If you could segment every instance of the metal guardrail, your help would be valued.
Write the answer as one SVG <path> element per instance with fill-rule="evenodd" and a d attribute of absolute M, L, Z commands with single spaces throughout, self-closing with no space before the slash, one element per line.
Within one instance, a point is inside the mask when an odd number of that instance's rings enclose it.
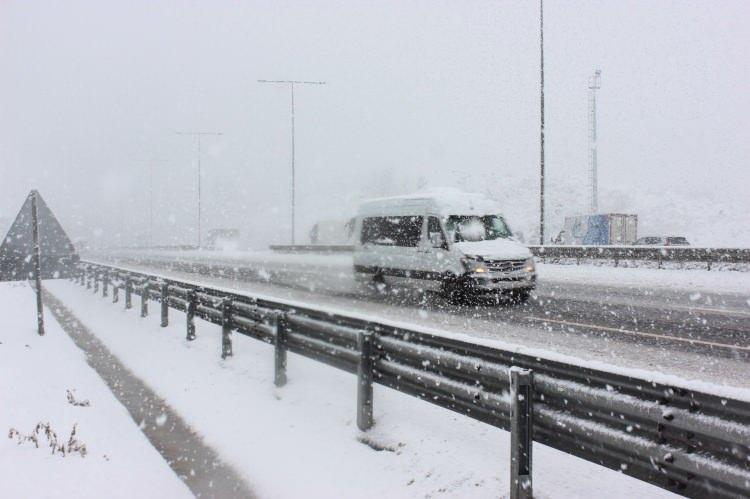
<path fill-rule="evenodd" d="M 534 256 L 543 260 L 564 258 L 575 259 L 579 265 L 581 260 L 600 259 L 614 260 L 614 266 L 618 266 L 620 261 L 627 260 L 653 261 L 658 263 L 660 269 L 663 262 L 697 262 L 706 264 L 709 271 L 713 265 L 724 263 L 743 264 L 750 264 L 750 248 L 707 248 L 676 246 L 559 246 L 555 245 L 545 246 L 534 245 L 528 247 Z M 354 251 L 354 246 L 348 245 L 273 245 L 269 248 L 274 251 L 293 253 L 341 253 Z"/>
<path fill-rule="evenodd" d="M 704 248 L 684 246 L 552 246 L 528 246 L 533 255 L 543 260 L 565 258 L 576 259 L 577 263 L 587 259 L 613 259 L 616 267 L 623 260 L 644 260 L 657 262 L 659 267 L 665 262 L 698 262 L 706 264 L 709 271 L 713 265 L 724 263 L 735 263 L 750 264 L 750 248 Z"/>
<path fill-rule="evenodd" d="M 222 327 L 222 358 L 231 357 L 233 331 L 274 345 L 276 385 L 285 385 L 288 350 L 359 376 L 356 421 L 363 432 L 373 425 L 373 383 L 383 385 L 496 427 L 511 431 L 511 498 L 532 496 L 531 440 L 686 496 L 721 498 L 750 497 L 750 403 L 642 379 L 544 359 L 352 317 L 280 303 L 89 262 L 81 262 L 76 279 L 87 288 L 118 301 L 120 290 L 125 292 L 125 308 L 132 308 L 132 295 L 141 296 L 141 316 L 147 315 L 150 300 L 160 303 L 161 326 L 168 325 L 170 308 L 187 313 L 187 340 L 195 339 L 195 316 Z"/>
<path fill-rule="evenodd" d="M 268 247 L 273 251 L 289 253 L 345 253 L 354 251 L 354 246 L 350 245 L 272 245 Z"/>

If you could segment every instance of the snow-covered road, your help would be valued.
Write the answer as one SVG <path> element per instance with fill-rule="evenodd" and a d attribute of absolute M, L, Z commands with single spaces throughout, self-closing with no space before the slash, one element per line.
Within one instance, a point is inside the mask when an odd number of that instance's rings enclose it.
<path fill-rule="evenodd" d="M 710 271 L 699 269 L 686 270 L 612 267 L 588 265 L 563 265 L 536 263 L 540 284 L 555 283 L 602 286 L 613 288 L 635 289 L 730 295 L 738 295 L 750 300 L 750 272 L 730 271 Z M 352 291 L 356 289 L 352 275 L 353 263 L 351 253 L 289 253 L 269 251 L 177 251 L 157 250 L 129 251 L 122 250 L 93 253 L 83 257 L 101 260 L 131 262 L 164 261 L 191 263 L 217 263 L 228 267 L 262 269 L 270 273 L 287 271 L 302 272 L 306 274 L 320 274 L 319 283 L 340 291 Z M 746 301 L 735 303 L 750 314 L 750 303 Z"/>
<path fill-rule="evenodd" d="M 647 369 L 732 386 L 750 386 L 747 375 L 750 352 L 750 273 L 607 268 L 594 270 L 584 268 L 541 265 L 539 286 L 532 301 L 525 306 L 488 306 L 466 307 L 452 305 L 439 296 L 401 288 L 383 296 L 354 281 L 351 270 L 351 257 L 346 255 L 304 255 L 269 253 L 160 252 L 147 254 L 123 254 L 98 258 L 133 268 L 234 289 L 275 299 L 286 299 L 318 306 L 323 305 L 349 312 L 363 313 L 376 318 L 401 321 L 407 324 L 443 329 L 476 337 L 498 339 L 512 347 L 552 351 L 586 360 L 612 363 L 627 368 Z M 724 283 L 724 292 L 711 291 L 715 281 Z"/>

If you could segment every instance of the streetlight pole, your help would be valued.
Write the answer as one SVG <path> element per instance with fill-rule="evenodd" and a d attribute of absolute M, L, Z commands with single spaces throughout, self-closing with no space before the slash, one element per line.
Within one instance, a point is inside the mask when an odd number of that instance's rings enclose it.
<path fill-rule="evenodd" d="M 153 176 L 154 164 L 158 162 L 163 163 L 169 162 L 169 160 L 163 159 L 138 159 L 133 161 L 144 163 L 149 166 L 149 247 L 153 249 L 153 213 L 154 209 L 153 202 L 154 193 L 153 182 Z"/>
<path fill-rule="evenodd" d="M 291 244 L 295 245 L 295 113 L 294 86 L 302 84 L 311 85 L 325 85 L 327 82 L 319 81 L 306 81 L 284 80 L 258 80 L 259 83 L 285 84 L 290 86 L 291 94 L 291 181 Z"/>
<path fill-rule="evenodd" d="M 544 246 L 545 238 L 545 215 L 544 217 L 545 205 L 544 193 L 545 187 L 545 131 L 544 88 L 544 48 L 543 25 L 543 0 L 540 0 L 540 112 L 540 200 L 540 245 Z"/>
<path fill-rule="evenodd" d="M 197 131 L 198 132 L 191 131 L 186 132 L 175 132 L 179 135 L 188 135 L 197 137 L 198 155 L 198 171 L 197 194 L 197 227 L 198 231 L 197 240 L 198 244 L 197 245 L 198 249 L 201 249 L 201 233 L 201 178 L 202 174 L 201 169 L 201 137 L 207 135 L 218 136 L 223 135 L 223 132 Z"/>

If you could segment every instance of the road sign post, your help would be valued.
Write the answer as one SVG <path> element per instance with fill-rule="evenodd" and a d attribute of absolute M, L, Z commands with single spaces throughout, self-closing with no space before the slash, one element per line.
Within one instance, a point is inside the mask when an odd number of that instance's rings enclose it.
<path fill-rule="evenodd" d="M 34 275 L 36 290 L 37 313 L 38 331 L 38 335 L 45 335 L 42 298 L 41 275 L 41 256 L 39 236 L 38 211 L 37 204 L 37 197 L 36 192 L 32 192 L 32 221 L 33 243 Z"/>

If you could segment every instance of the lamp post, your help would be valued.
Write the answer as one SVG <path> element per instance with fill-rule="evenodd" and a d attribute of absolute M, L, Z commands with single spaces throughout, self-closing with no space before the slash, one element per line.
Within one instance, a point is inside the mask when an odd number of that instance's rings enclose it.
<path fill-rule="evenodd" d="M 289 85 L 291 92 L 291 168 L 291 244 L 295 245 L 295 112 L 294 89 L 295 85 L 325 85 L 327 82 L 319 81 L 307 81 L 285 80 L 258 80 L 259 83 L 268 83 Z"/>
<path fill-rule="evenodd" d="M 204 136 L 218 136 L 223 135 L 223 132 L 199 131 L 189 131 L 185 132 L 175 132 L 179 135 L 197 136 L 198 156 L 198 171 L 197 194 L 197 227 L 198 231 L 197 240 L 197 246 L 200 250 L 202 242 L 201 237 L 201 180 L 202 173 L 201 170 L 201 138 Z"/>
<path fill-rule="evenodd" d="M 543 0 L 540 0 L 540 224 L 539 228 L 540 236 L 540 245 L 544 246 L 545 238 L 545 219 L 544 215 L 545 207 L 545 201 L 544 197 L 545 193 L 545 131 L 544 88 L 544 48 L 543 25 Z"/>
<path fill-rule="evenodd" d="M 137 159 L 136 162 L 148 164 L 149 168 L 149 247 L 153 248 L 153 213 L 154 209 L 153 202 L 154 195 L 153 180 L 154 163 L 166 163 L 170 160 L 162 159 Z"/>

